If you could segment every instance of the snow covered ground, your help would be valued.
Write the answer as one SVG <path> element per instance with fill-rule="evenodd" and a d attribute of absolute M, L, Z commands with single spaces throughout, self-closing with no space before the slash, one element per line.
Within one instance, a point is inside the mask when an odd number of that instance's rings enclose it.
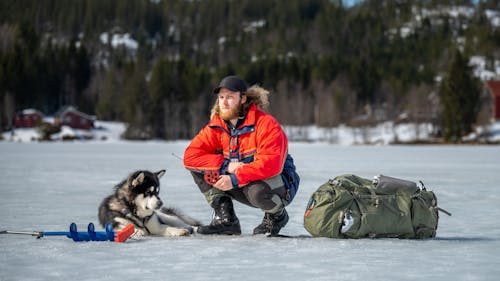
<path fill-rule="evenodd" d="M 308 235 L 301 222 L 309 196 L 321 184 L 339 174 L 352 173 L 368 178 L 381 174 L 412 180 L 423 180 L 426 186 L 437 194 L 439 205 L 452 213 L 452 218 L 442 215 L 436 239 L 428 240 L 371 239 L 349 240 L 318 238 L 304 238 L 296 239 L 253 237 L 250 232 L 262 219 L 261 211 L 236 204 L 236 211 L 242 225 L 243 236 L 239 237 L 201 236 L 197 235 L 181 238 L 148 237 L 119 244 L 107 242 L 75 242 L 65 237 L 46 237 L 38 239 L 29 236 L 11 235 L 0 235 L 0 280 L 288 280 L 497 280 L 500 275 L 500 226 L 498 219 L 500 212 L 500 172 L 500 146 L 342 146 L 319 143 L 312 144 L 292 143 L 290 149 L 302 178 L 301 187 L 294 201 L 288 208 L 291 220 L 281 233 L 292 235 Z M 97 208 L 101 200 L 112 191 L 112 187 L 136 169 L 167 169 L 167 174 L 162 179 L 161 195 L 166 204 L 177 208 L 203 222 L 210 222 L 211 211 L 179 160 L 171 154 L 182 155 L 187 142 L 106 142 L 40 143 L 18 143 L 0 142 L 0 204 L 1 208 L 0 229 L 17 230 L 66 231 L 71 222 L 76 222 L 81 230 L 90 222 L 97 223 Z"/>

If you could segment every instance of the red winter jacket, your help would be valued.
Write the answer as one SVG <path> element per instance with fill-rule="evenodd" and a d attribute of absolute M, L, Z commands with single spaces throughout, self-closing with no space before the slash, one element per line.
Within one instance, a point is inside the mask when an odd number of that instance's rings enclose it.
<path fill-rule="evenodd" d="M 232 158 L 238 158 L 238 161 L 246 163 L 244 166 L 235 171 L 238 187 L 244 186 L 254 181 L 265 179 L 279 175 L 282 171 L 287 154 L 288 146 L 288 140 L 278 121 L 268 114 L 262 111 L 258 110 L 256 105 L 252 105 L 249 110 L 242 124 L 240 125 L 231 132 L 226 123 L 218 116 L 214 116 L 210 121 L 191 142 L 184 152 L 184 165 L 188 170 L 202 172 L 213 170 L 219 170 L 224 162 L 226 163 Z M 230 142 L 234 151 L 230 158 Z"/>

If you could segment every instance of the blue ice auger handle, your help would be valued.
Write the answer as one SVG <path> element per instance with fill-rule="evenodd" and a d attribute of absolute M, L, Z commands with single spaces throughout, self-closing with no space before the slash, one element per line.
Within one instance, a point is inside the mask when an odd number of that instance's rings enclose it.
<path fill-rule="evenodd" d="M 95 233 L 95 228 L 93 223 L 89 223 L 88 226 L 88 231 L 89 239 L 93 241 L 98 241 L 96 231 Z"/>
<path fill-rule="evenodd" d="M 103 234 L 103 232 L 97 232 L 95 231 L 95 227 L 93 223 L 89 223 L 87 230 L 87 232 L 78 232 L 77 227 L 75 223 L 71 223 L 68 237 L 74 239 L 72 240 L 76 242 L 85 241 L 104 241 L 108 240 L 106 235 Z"/>
<path fill-rule="evenodd" d="M 106 223 L 106 232 L 107 240 L 112 241 L 116 240 L 115 239 L 115 232 L 113 230 L 112 224 L 108 223 L 107 225 Z"/>
<path fill-rule="evenodd" d="M 116 233 L 113 230 L 112 224 L 107 224 L 104 231 L 95 232 L 95 227 L 93 223 L 89 223 L 87 228 L 87 232 L 78 232 L 76 223 L 71 223 L 69 228 L 69 232 L 34 232 L 33 236 L 37 236 L 39 238 L 45 236 L 65 236 L 71 239 L 76 242 L 85 241 L 102 241 L 121 242 L 125 242 L 134 232 L 133 224 L 128 226 Z"/>
<path fill-rule="evenodd" d="M 107 234 L 104 235 L 106 237 L 102 237 L 103 235 L 99 235 L 100 232 L 95 232 L 95 228 L 92 222 L 88 226 L 88 231 L 86 232 L 78 232 L 76 223 L 71 223 L 69 228 L 69 232 L 42 232 L 41 236 L 65 236 L 72 239 L 72 240 L 76 242 L 85 241 L 106 241 L 107 239 Z"/>
<path fill-rule="evenodd" d="M 77 242 L 80 241 L 114 241 L 115 233 L 113 232 L 112 225 L 107 223 L 106 228 L 106 232 L 97 232 L 95 231 L 95 227 L 93 223 L 89 223 L 87 230 L 87 232 L 79 232 L 77 231 L 77 227 L 75 223 L 70 224 L 70 238 Z"/>
<path fill-rule="evenodd" d="M 78 234 L 77 227 L 75 223 L 71 223 L 70 226 L 69 231 L 69 235 L 68 237 L 73 239 L 75 241 L 81 241 Z"/>
<path fill-rule="evenodd" d="M 82 241 L 90 241 L 90 237 L 89 233 L 80 232 L 80 234 L 77 230 L 77 227 L 75 223 L 71 223 L 70 228 L 70 235 L 69 237 L 73 239 L 73 241 L 77 242 Z"/>
<path fill-rule="evenodd" d="M 91 241 L 114 241 L 115 235 L 116 234 L 113 232 L 112 225 L 107 223 L 106 228 L 106 232 L 95 232 L 95 228 L 93 223 L 89 223 L 88 227 L 88 231 L 89 237 Z"/>

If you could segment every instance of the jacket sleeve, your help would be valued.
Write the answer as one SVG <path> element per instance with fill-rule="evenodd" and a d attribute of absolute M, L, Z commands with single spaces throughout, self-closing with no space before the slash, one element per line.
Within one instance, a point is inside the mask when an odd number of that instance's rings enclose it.
<path fill-rule="evenodd" d="M 204 172 L 208 170 L 218 170 L 223 162 L 224 158 L 222 154 L 222 147 L 220 143 L 220 137 L 216 130 L 206 126 L 200 132 L 191 142 L 186 149 L 184 153 L 184 166 L 189 170 L 199 172 Z"/>
<path fill-rule="evenodd" d="M 263 118 L 257 122 L 256 133 L 257 152 L 255 156 L 254 161 L 245 165 L 236 171 L 235 174 L 238 181 L 238 186 L 243 186 L 257 180 L 261 180 L 273 177 L 280 174 L 282 171 L 287 154 L 288 144 L 287 138 L 279 123 L 274 118 L 267 114 L 266 118 Z"/>

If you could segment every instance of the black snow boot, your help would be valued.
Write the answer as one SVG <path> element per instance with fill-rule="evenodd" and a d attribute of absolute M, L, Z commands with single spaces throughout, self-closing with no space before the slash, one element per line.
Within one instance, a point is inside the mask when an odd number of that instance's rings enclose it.
<path fill-rule="evenodd" d="M 230 197 L 224 196 L 217 200 L 217 202 L 214 202 L 213 206 L 215 214 L 213 219 L 209 225 L 203 226 L 198 227 L 198 233 L 203 234 L 214 234 L 237 235 L 241 235 L 241 230 L 239 221 L 235 214 L 232 201 Z"/>
<path fill-rule="evenodd" d="M 282 228 L 288 223 L 289 217 L 284 207 L 281 211 L 275 214 L 265 213 L 264 217 L 261 224 L 256 227 L 253 231 L 254 235 L 260 234 L 277 235 Z"/>

